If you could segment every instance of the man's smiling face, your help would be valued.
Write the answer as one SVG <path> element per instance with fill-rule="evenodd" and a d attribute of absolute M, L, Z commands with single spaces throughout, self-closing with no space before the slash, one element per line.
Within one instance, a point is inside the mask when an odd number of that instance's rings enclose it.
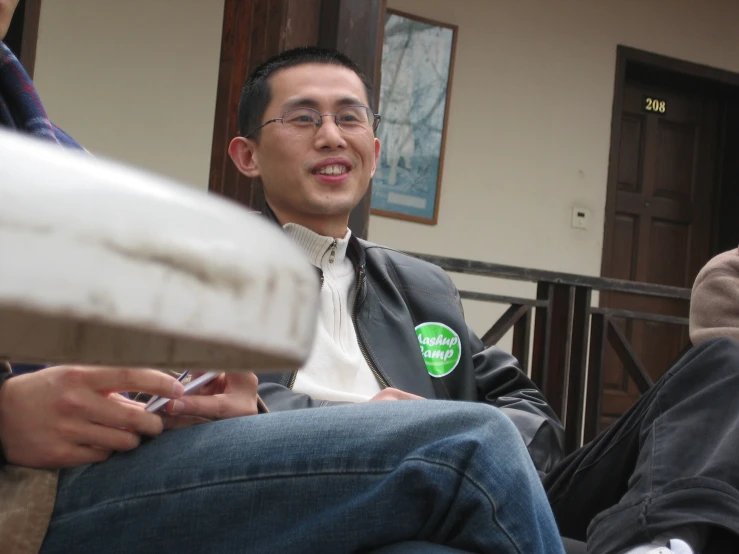
<path fill-rule="evenodd" d="M 370 127 L 355 133 L 349 133 L 336 125 L 333 117 L 326 117 L 320 127 L 299 132 L 278 121 L 264 126 L 259 132 L 257 139 L 241 139 L 250 152 L 231 152 L 233 159 L 243 172 L 251 177 L 261 177 L 267 201 L 283 224 L 290 222 L 301 224 L 321 234 L 343 236 L 351 210 L 356 206 L 364 195 L 376 168 L 380 145 Z M 270 99 L 260 124 L 284 115 L 286 111 L 297 107 L 312 108 L 323 114 L 333 114 L 347 105 L 369 105 L 364 84 L 355 72 L 343 66 L 332 64 L 310 63 L 278 70 L 269 79 Z"/>

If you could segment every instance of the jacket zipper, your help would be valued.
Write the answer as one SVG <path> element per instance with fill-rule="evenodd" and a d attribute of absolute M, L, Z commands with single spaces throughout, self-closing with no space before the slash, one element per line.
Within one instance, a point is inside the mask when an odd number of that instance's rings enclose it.
<path fill-rule="evenodd" d="M 357 323 L 356 310 L 358 297 L 365 278 L 365 274 L 363 269 L 360 269 L 352 311 L 352 320 L 359 347 L 362 354 L 370 369 L 383 387 L 384 388 L 389 388 L 389 385 L 385 378 L 381 375 L 375 365 L 370 358 L 365 348 L 361 338 Z"/>
<path fill-rule="evenodd" d="M 329 264 L 333 264 L 336 256 L 337 243 L 337 239 L 334 239 L 330 247 L 330 249 Z"/>
<path fill-rule="evenodd" d="M 389 388 L 389 385 L 385 378 L 380 374 L 375 365 L 370 358 L 361 339 L 357 324 L 356 309 L 358 297 L 365 278 L 364 270 L 360 269 L 356 291 L 354 297 L 352 312 L 352 321 L 360 350 L 369 368 L 384 388 Z M 288 389 L 292 389 L 297 377 L 297 371 L 294 371 L 291 375 L 288 385 Z M 322 290 L 324 283 L 324 276 L 322 272 L 319 290 Z"/>
<path fill-rule="evenodd" d="M 293 371 L 290 377 L 287 387 L 288 389 L 292 390 L 293 387 L 297 377 L 298 372 L 297 371 Z M 321 270 L 320 279 L 320 283 L 319 292 L 322 291 L 324 285 L 325 277 L 323 272 Z"/>

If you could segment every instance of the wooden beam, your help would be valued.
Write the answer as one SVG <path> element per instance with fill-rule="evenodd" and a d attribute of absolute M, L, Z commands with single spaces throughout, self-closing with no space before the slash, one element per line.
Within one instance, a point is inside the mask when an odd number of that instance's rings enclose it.
<path fill-rule="evenodd" d="M 531 375 L 531 379 L 541 391 L 545 391 L 547 385 L 549 373 L 549 362 L 550 358 L 549 354 L 551 339 L 553 292 L 554 286 L 548 282 L 541 282 L 537 284 L 537 300 L 546 304 L 536 307 L 534 322 L 534 343 L 532 356 Z"/>
<path fill-rule="evenodd" d="M 35 66 L 36 54 L 41 6 L 41 0 L 25 0 L 25 5 L 23 25 L 23 32 L 21 46 L 21 55 L 20 60 L 30 77 L 33 78 Z"/>
<path fill-rule="evenodd" d="M 546 301 L 539 300 L 528 298 L 514 297 L 510 296 L 476 292 L 472 291 L 460 290 L 459 293 L 462 299 L 472 300 L 486 302 L 509 304 L 516 304 L 525 305 L 531 307 L 546 307 L 547 303 Z"/>
<path fill-rule="evenodd" d="M 548 282 L 554 284 L 560 284 L 586 287 L 600 291 L 609 291 L 682 300 L 689 300 L 691 295 L 691 289 L 666 285 L 638 282 L 619 279 L 597 277 L 566 273 L 471 260 L 418 253 L 406 252 L 407 254 L 437 265 L 450 272 L 533 282 Z"/>
<path fill-rule="evenodd" d="M 606 354 L 607 334 L 610 323 L 609 317 L 601 313 L 593 313 L 591 319 L 590 349 L 588 367 L 587 390 L 583 439 L 585 444 L 594 439 L 599 433 L 602 408 L 602 399 L 603 391 L 602 387 Z"/>
<path fill-rule="evenodd" d="M 3 41 L 17 57 L 29 75 L 33 78 L 35 63 L 41 5 L 41 0 L 20 0 L 16 9 L 6 36 Z"/>
<path fill-rule="evenodd" d="M 514 357 L 518 360 L 521 368 L 524 372 L 528 372 L 531 331 L 532 310 L 529 308 L 521 318 L 515 323 L 514 328 L 511 352 Z"/>
<path fill-rule="evenodd" d="M 256 210 L 261 210 L 265 203 L 260 179 L 250 179 L 240 173 L 233 164 L 227 153 L 228 144 L 238 133 L 238 104 L 242 86 L 249 73 L 266 60 L 282 51 L 293 47 L 315 45 L 318 41 L 321 0 L 225 0 L 220 63 L 212 147 L 209 190 L 227 197 Z"/>
<path fill-rule="evenodd" d="M 617 324 L 613 320 L 609 320 L 607 334 L 609 342 L 626 368 L 628 375 L 632 378 L 641 394 L 643 394 L 652 387 L 654 383 L 636 354 L 628 340 Z"/>
<path fill-rule="evenodd" d="M 323 0 L 319 46 L 336 49 L 348 56 L 357 63 L 368 78 L 372 86 L 372 107 L 376 110 L 379 104 L 379 99 L 381 76 L 381 58 L 387 0 Z M 368 234 L 371 193 L 371 182 L 367 192 L 352 212 L 350 217 L 349 226 L 355 236 L 366 239 Z"/>
<path fill-rule="evenodd" d="M 481 339 L 486 348 L 495 345 L 518 321 L 522 317 L 530 311 L 530 307 L 524 305 L 512 304 L 507 310 L 484 335 Z"/>
<path fill-rule="evenodd" d="M 591 296 L 591 290 L 585 287 L 574 287 L 570 319 L 570 330 L 568 334 L 568 339 L 569 356 L 565 388 L 565 452 L 572 452 L 580 446 L 583 421 L 585 411 L 584 400 L 586 396 L 587 365 L 589 334 L 589 327 Z"/>
<path fill-rule="evenodd" d="M 674 316 L 619 309 L 597 307 L 592 309 L 593 313 L 605 314 L 612 318 L 635 319 L 663 323 L 667 323 L 686 326 L 689 325 L 689 318 L 685 317 Z"/>

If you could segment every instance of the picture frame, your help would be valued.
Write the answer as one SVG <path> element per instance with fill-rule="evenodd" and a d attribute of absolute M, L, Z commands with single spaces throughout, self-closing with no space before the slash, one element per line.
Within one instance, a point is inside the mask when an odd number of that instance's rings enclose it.
<path fill-rule="evenodd" d="M 448 118 L 452 86 L 458 26 L 432 20 L 392 9 L 387 9 L 382 54 L 380 105 L 382 120 L 377 132 L 382 148 L 372 186 L 371 207 L 372 214 L 432 225 L 437 224 Z"/>

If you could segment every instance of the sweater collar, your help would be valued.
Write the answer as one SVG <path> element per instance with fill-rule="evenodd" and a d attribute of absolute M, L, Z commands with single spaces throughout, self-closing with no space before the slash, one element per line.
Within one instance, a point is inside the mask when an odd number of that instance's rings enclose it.
<path fill-rule="evenodd" d="M 341 267 L 345 263 L 347 249 L 351 235 L 351 231 L 347 229 L 345 236 L 339 239 L 336 239 L 318 234 L 311 230 L 298 224 L 290 223 L 283 226 L 284 230 L 303 251 L 311 263 L 325 271 L 331 268 Z"/>
<path fill-rule="evenodd" d="M 356 271 L 364 270 L 365 267 L 366 257 L 362 244 L 353 233 L 349 233 L 348 240 L 348 244 L 345 250 L 345 255 L 352 263 Z M 267 219 L 282 227 L 281 223 L 268 204 L 265 202 L 262 212 Z"/>

